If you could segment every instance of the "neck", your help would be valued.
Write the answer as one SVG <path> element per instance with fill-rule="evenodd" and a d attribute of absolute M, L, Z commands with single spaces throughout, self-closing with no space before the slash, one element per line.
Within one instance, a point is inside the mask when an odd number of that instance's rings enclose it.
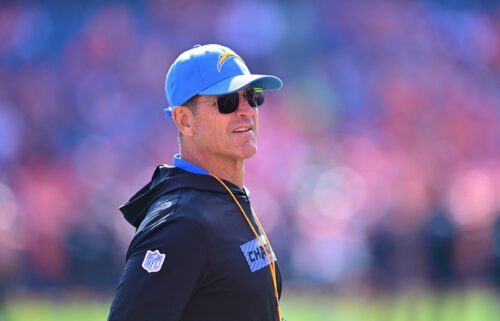
<path fill-rule="evenodd" d="M 206 155 L 186 149 L 182 149 L 180 153 L 181 154 L 181 158 L 207 171 L 220 178 L 230 182 L 242 189 L 244 185 L 244 159 L 238 159 L 226 158 L 214 155 Z"/>

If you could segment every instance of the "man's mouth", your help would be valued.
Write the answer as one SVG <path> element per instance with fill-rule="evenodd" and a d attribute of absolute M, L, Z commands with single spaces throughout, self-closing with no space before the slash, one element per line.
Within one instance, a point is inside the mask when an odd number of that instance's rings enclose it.
<path fill-rule="evenodd" d="M 251 130 L 253 128 L 249 126 L 244 126 L 246 127 L 240 127 L 236 128 L 233 132 L 238 133 L 246 132 Z"/>

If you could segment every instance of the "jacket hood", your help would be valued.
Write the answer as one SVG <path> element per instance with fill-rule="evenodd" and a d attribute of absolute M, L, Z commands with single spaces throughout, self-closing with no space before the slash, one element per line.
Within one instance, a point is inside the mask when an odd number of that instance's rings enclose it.
<path fill-rule="evenodd" d="M 173 167 L 165 165 L 159 165 L 156 169 L 150 182 L 148 183 L 132 196 L 129 201 L 119 208 L 127 221 L 132 225 L 137 228 L 144 218 L 149 208 L 160 196 L 179 189 L 192 189 L 217 193 L 228 194 L 227 190 L 212 176 L 191 173 L 177 167 Z M 246 192 L 230 182 L 223 180 L 234 194 L 236 196 L 247 196 Z"/>

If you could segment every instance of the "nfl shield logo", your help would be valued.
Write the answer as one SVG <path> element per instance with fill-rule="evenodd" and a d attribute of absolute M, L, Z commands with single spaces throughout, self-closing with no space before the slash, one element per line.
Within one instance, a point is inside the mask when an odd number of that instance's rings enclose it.
<path fill-rule="evenodd" d="M 154 272 L 158 272 L 161 268 L 166 256 L 165 254 L 161 254 L 158 250 L 152 251 L 148 250 L 142 263 L 142 267 L 149 273 Z"/>

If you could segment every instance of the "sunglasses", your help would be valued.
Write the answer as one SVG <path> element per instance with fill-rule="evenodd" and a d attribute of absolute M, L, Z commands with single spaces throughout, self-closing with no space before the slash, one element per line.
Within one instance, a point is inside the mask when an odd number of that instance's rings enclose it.
<path fill-rule="evenodd" d="M 237 110 L 239 105 L 240 99 L 240 93 L 238 92 L 222 95 L 217 97 L 217 103 L 218 109 L 221 114 L 228 114 L 232 113 Z M 243 93 L 243 95 L 247 101 L 250 106 L 254 108 L 260 106 L 264 103 L 264 88 L 250 88 Z"/>

